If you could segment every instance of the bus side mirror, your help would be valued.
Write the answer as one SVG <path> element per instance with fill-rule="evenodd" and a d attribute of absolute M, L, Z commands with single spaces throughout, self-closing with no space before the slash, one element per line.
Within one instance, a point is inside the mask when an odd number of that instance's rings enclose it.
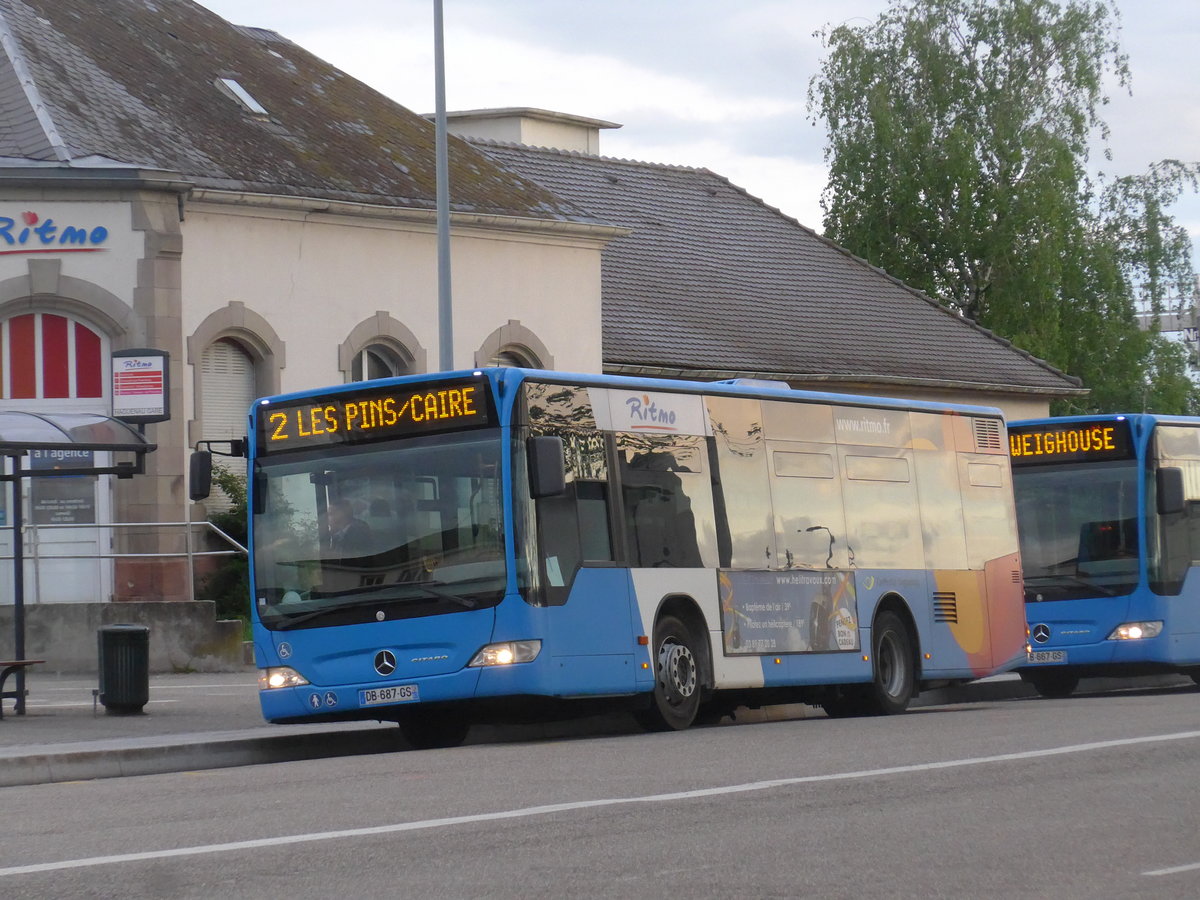
<path fill-rule="evenodd" d="M 565 457 L 562 439 L 554 436 L 536 436 L 528 438 L 526 446 L 531 496 L 536 499 L 560 495 L 566 491 L 565 474 Z"/>
<path fill-rule="evenodd" d="M 268 482 L 262 474 L 256 474 L 253 478 L 251 494 L 252 498 L 251 511 L 253 515 L 261 515 L 266 513 L 267 500 Z"/>
<path fill-rule="evenodd" d="M 212 480 L 212 452 L 196 450 L 192 453 L 189 462 L 189 498 L 194 502 L 208 498 L 211 492 Z"/>
<path fill-rule="evenodd" d="M 1184 511 L 1186 506 L 1186 496 L 1182 469 L 1177 467 L 1163 467 L 1156 470 L 1157 504 L 1157 510 L 1160 515 L 1178 514 Z"/>

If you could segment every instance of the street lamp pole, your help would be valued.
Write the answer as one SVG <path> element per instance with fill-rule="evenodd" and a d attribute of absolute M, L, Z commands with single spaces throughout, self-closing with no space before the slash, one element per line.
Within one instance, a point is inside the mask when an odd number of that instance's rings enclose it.
<path fill-rule="evenodd" d="M 435 116 L 436 191 L 439 333 L 439 362 L 442 372 L 454 369 L 449 226 L 449 196 L 448 151 L 445 98 L 445 71 L 443 37 L 443 0 L 434 0 Z"/>

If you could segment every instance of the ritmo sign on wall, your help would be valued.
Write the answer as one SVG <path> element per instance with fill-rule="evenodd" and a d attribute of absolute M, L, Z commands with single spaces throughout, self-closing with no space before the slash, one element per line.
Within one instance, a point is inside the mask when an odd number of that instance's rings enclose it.
<path fill-rule="evenodd" d="M 19 254 L 82 252 L 95 252 L 105 249 L 104 245 L 110 234 L 105 226 L 76 222 L 61 222 L 49 217 L 44 218 L 34 211 L 28 210 L 21 213 L 18 218 L 0 215 L 0 255 Z"/>

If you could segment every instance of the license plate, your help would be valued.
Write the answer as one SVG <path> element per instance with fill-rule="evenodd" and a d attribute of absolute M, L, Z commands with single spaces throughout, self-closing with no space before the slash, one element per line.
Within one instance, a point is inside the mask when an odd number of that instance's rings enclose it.
<path fill-rule="evenodd" d="M 1053 650 L 1051 651 L 1029 651 L 1027 661 L 1030 663 L 1067 663 L 1067 652 L 1064 650 Z"/>
<path fill-rule="evenodd" d="M 359 706 L 367 706 L 385 704 L 419 702 L 418 686 L 414 684 L 359 690 Z"/>

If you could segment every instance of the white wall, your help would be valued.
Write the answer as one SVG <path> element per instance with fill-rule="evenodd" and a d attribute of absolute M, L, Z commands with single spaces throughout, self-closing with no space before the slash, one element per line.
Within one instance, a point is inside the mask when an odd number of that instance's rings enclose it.
<path fill-rule="evenodd" d="M 189 207 L 183 226 L 182 282 L 185 336 L 192 334 L 208 315 L 235 300 L 266 319 L 286 345 L 286 364 L 280 385 L 285 392 L 342 382 L 337 350 L 354 327 L 380 310 L 387 311 L 413 333 L 427 353 L 428 368 L 439 368 L 438 303 L 436 237 L 433 223 L 413 223 L 366 216 L 345 216 L 205 203 Z M 494 227 L 453 225 L 451 244 L 455 369 L 474 366 L 474 353 L 492 332 L 515 319 L 535 334 L 553 356 L 555 368 L 592 372 L 601 371 L 600 306 L 600 239 L 507 231 Z"/>

